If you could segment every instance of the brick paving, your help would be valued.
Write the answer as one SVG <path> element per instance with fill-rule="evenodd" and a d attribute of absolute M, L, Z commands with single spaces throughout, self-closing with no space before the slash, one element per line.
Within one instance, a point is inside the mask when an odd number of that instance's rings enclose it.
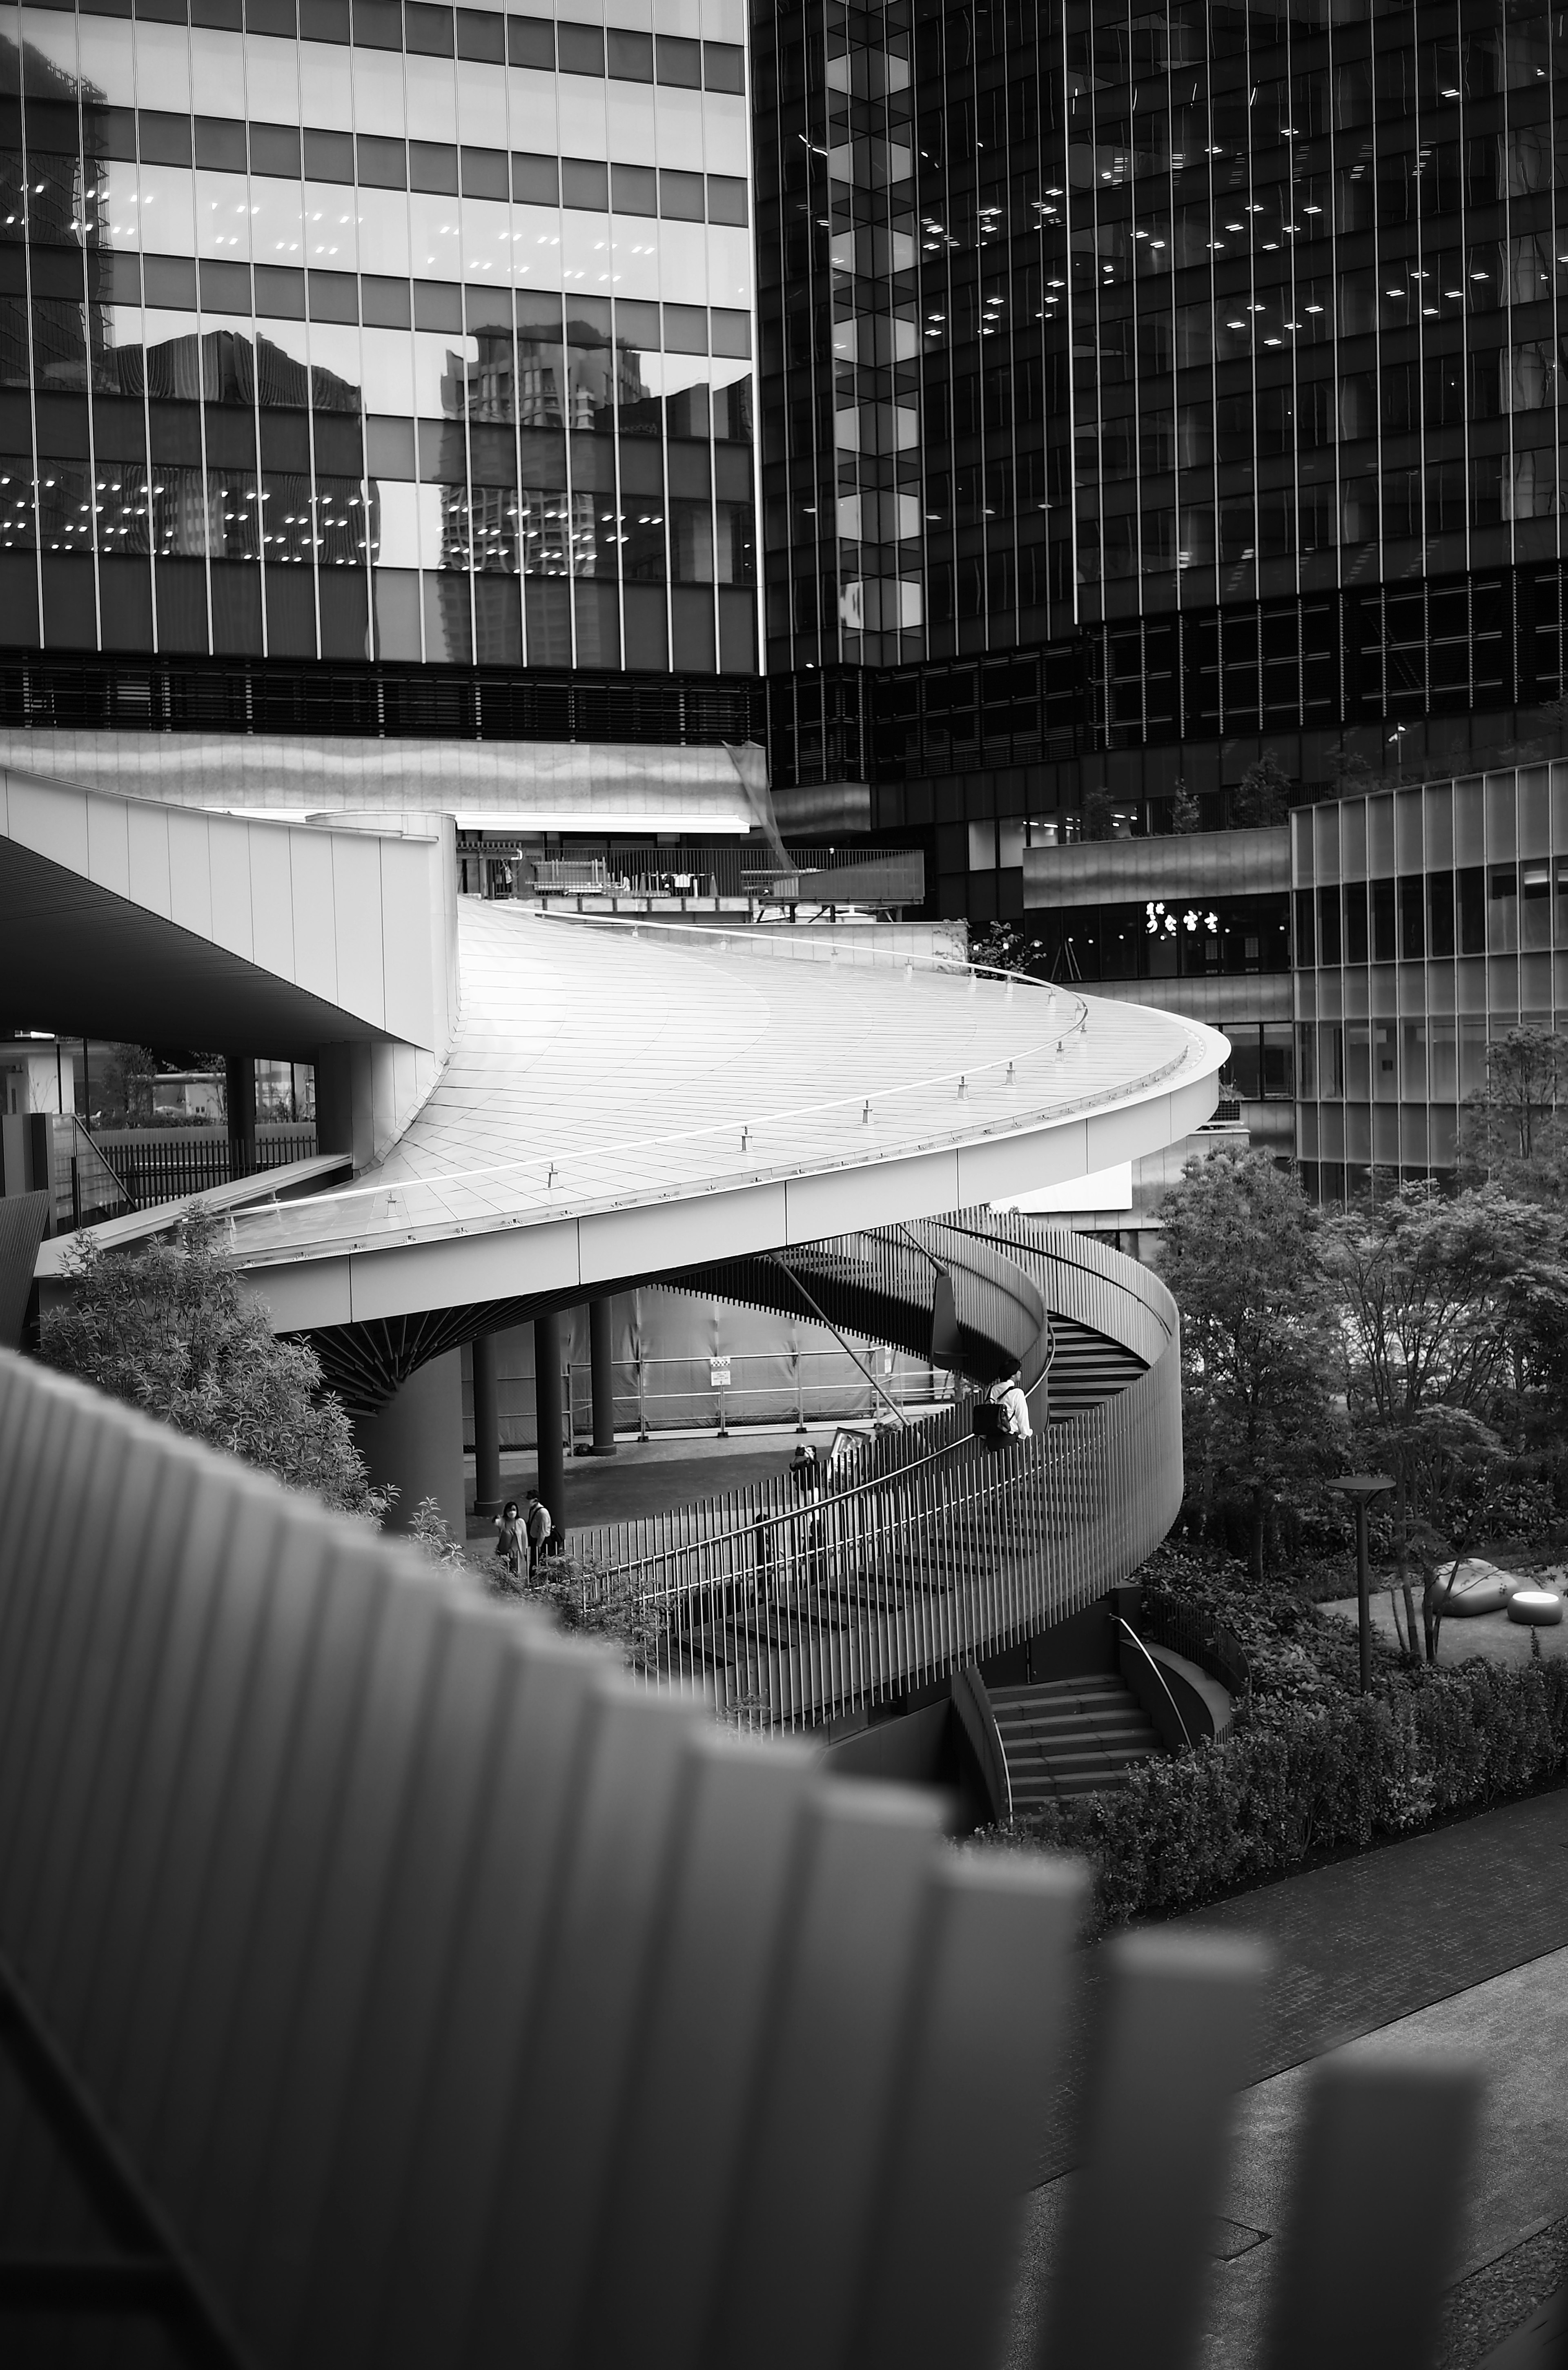
<path fill-rule="evenodd" d="M 1568 1944 L 1568 1792 L 1566 1786 L 1286 1878 L 1169 1921 L 1176 1931 L 1215 1931 L 1256 1937 L 1269 1947 L 1274 1966 L 1264 1993 L 1255 2079 L 1261 2080 Z M 1079 1995 L 1064 2052 L 1058 2107 L 1051 2141 L 1037 2168 L 1037 2183 L 1055 2179 L 1077 2162 L 1086 2068 L 1101 1993 L 1100 1949 L 1084 1952 Z"/>
<path fill-rule="evenodd" d="M 1562 1788 L 1289 1878 L 1171 1921 L 1176 1929 L 1257 1937 L 1272 1952 L 1254 2080 L 1261 2086 L 1334 2048 L 1432 2008 L 1444 2027 L 1457 2015 L 1486 2023 L 1489 1996 L 1477 1990 L 1568 1949 L 1568 1788 Z M 1447 2296 L 1436 2370 L 1474 2370 L 1568 2275 L 1568 2232 L 1562 2165 L 1514 2166 L 1505 2149 L 1480 2184 L 1494 2191 L 1483 2239 Z M 1016 2370 L 1032 2357 L 1038 2283 L 1055 2245 L 1064 2192 L 1061 2178 L 1077 2161 L 1088 2044 L 1102 1993 L 1101 1950 L 1086 1950 L 1078 2021 L 1066 2053 L 1055 2131 L 1028 2213 L 1023 2279 L 1004 2361 Z M 1205 2370 L 1236 2370 L 1251 2357 L 1260 2296 L 1268 2281 L 1272 2214 L 1249 2204 L 1244 2192 L 1215 2229 L 1215 2320 L 1202 2347 Z M 1240 2101 L 1241 2123 L 1263 2111 L 1266 2093 L 1254 2089 Z M 1540 1969 L 1540 1979 L 1557 1985 L 1561 1971 Z"/>
<path fill-rule="evenodd" d="M 1274 1883 L 1174 1921 L 1179 1928 L 1252 1935 L 1271 1945 L 1276 1970 L 1267 1988 L 1257 2077 L 1262 2078 L 1567 1945 L 1568 1937 L 1568 1788 L 1560 1788 Z"/>

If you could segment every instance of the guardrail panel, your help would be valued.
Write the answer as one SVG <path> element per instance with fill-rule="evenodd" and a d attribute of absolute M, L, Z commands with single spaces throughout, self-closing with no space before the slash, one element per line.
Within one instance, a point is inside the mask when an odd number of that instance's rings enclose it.
<path fill-rule="evenodd" d="M 1163 1538 L 1182 1502 L 1181 1416 L 1175 1306 L 1159 1280 L 1131 1261 L 1071 1235 L 1041 1240 L 1018 1225 L 970 1213 L 886 1236 L 850 1236 L 809 1247 L 812 1286 L 830 1296 L 876 1284 L 893 1296 L 928 1289 L 933 1265 L 959 1268 L 980 1338 L 1006 1340 L 1016 1313 L 1028 1308 L 1037 1336 L 1063 1299 L 1080 1321 L 1147 1362 L 1138 1379 L 1088 1413 L 996 1451 L 970 1439 L 968 1404 L 953 1404 L 912 1431 L 872 1434 L 848 1478 L 816 1474 L 820 1486 L 792 1499 L 790 1477 L 652 1523 L 576 1535 L 578 1551 L 605 1575 L 585 1584 L 632 1591 L 663 1623 L 660 1674 L 689 1687 L 697 1679 L 680 1647 L 702 1631 L 705 1687 L 722 1708 L 747 1703 L 767 1725 L 811 1726 L 920 1683 L 1059 1618 L 1127 1576 Z M 789 1293 L 792 1268 L 744 1261 L 732 1279 L 750 1298 Z"/>

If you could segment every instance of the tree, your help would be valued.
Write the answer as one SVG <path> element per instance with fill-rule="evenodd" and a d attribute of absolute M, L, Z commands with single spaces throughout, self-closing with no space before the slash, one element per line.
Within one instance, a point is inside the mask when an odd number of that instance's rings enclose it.
<path fill-rule="evenodd" d="M 1291 1177 L 1262 1155 L 1228 1150 L 1190 1161 L 1161 1203 L 1160 1272 L 1181 1308 L 1185 1439 L 1189 1469 L 1205 1503 L 1239 1495 L 1249 1509 L 1251 1577 L 1262 1582 L 1268 1517 L 1281 1504 L 1304 1502 L 1337 1461 L 1333 1306 L 1322 1266 L 1323 1224 Z"/>
<path fill-rule="evenodd" d="M 1342 741 L 1331 754 L 1334 795 L 1343 800 L 1366 793 L 1379 787 L 1382 777 L 1361 753 L 1347 749 Z"/>
<path fill-rule="evenodd" d="M 1515 1199 L 1558 1202 L 1568 1196 L 1568 1047 L 1555 1032 L 1530 1026 L 1513 1029 L 1487 1045 L 1487 1084 L 1466 1099 L 1461 1120 L 1461 1179 L 1470 1186 L 1493 1182 Z"/>
<path fill-rule="evenodd" d="M 1095 787 L 1085 792 L 1081 803 L 1081 822 L 1084 840 L 1091 842 L 1111 840 L 1115 834 L 1116 809 L 1112 792 L 1104 787 Z"/>
<path fill-rule="evenodd" d="M 1415 1185 L 1385 1202 L 1357 1207 L 1331 1223 L 1331 1264 L 1343 1307 L 1341 1339 L 1346 1407 L 1361 1461 L 1389 1469 L 1398 1480 L 1401 1560 L 1407 1539 L 1424 1570 L 1427 1652 L 1435 1656 L 1438 1566 L 1469 1547 L 1503 1478 L 1560 1439 L 1568 1397 L 1568 1225 L 1560 1215 L 1490 1190 L 1447 1199 Z"/>
<path fill-rule="evenodd" d="M 1278 824 L 1287 819 L 1292 784 L 1273 750 L 1267 751 L 1249 767 L 1231 796 L 1230 811 L 1233 827 L 1249 827 Z"/>
<path fill-rule="evenodd" d="M 342 1405 L 322 1387 L 321 1363 L 307 1345 L 272 1335 L 263 1310 L 243 1294 L 237 1276 L 220 1254 L 216 1222 L 192 1211 L 171 1243 L 158 1241 L 134 1253 L 105 1255 L 88 1232 L 79 1238 L 72 1299 L 41 1318 L 41 1354 L 46 1362 L 342 1511 L 379 1517 L 386 1501 L 371 1489 Z"/>
<path fill-rule="evenodd" d="M 146 1048 L 117 1041 L 106 1045 L 95 1055 L 88 1076 L 88 1092 L 92 1106 L 86 1114 L 89 1126 L 146 1125 L 153 1117 L 153 1081 L 156 1071 L 153 1056 Z"/>
<path fill-rule="evenodd" d="M 1182 778 L 1176 783 L 1172 810 L 1172 829 L 1177 835 L 1189 835 L 1199 832 L 1202 827 L 1200 801 Z"/>

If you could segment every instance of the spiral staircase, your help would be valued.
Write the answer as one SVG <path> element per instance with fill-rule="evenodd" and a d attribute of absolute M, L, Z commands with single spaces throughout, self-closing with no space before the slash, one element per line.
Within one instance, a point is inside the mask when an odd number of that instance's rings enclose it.
<path fill-rule="evenodd" d="M 667 1283 L 790 1313 L 817 1312 L 846 1330 L 928 1354 L 948 1313 L 954 1401 L 926 1421 L 864 1438 L 804 1497 L 790 1477 L 666 1515 L 574 1535 L 590 1588 L 635 1607 L 651 1669 L 747 1727 L 821 1731 L 899 1701 L 1027 1639 L 1094 1603 L 1134 1572 L 1163 1537 L 1181 1502 L 1182 1475 L 1177 1312 L 1150 1271 L 1084 1236 L 985 1210 L 822 1241 L 778 1259 L 748 1258 L 688 1271 Z M 996 1446 L 974 1437 L 974 1400 L 994 1378 L 1017 1368 L 1031 1400 L 1033 1437 Z M 991 1750 L 1017 1762 L 1019 1793 L 1031 1794 L 1047 1731 L 1083 1717 L 1009 1708 L 1006 1732 L 995 1716 Z M 1104 1706 L 1098 1761 L 1070 1760 L 1055 1790 L 1070 1789 L 1092 1768 L 1113 1778 L 1149 1745 L 1145 1721 L 1119 1720 Z"/>

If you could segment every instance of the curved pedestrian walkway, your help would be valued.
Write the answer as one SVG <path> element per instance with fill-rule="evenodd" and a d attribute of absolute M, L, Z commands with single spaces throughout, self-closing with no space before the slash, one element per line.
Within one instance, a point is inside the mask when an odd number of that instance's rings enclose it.
<path fill-rule="evenodd" d="M 1216 2229 L 1202 2370 L 1251 2370 L 1261 2355 L 1281 2195 L 1312 2063 L 1338 2047 L 1471 2056 L 1486 2075 L 1486 2101 L 1464 2236 L 1447 2304 L 1439 2370 L 1475 2370 L 1562 2281 L 1568 2267 L 1568 2117 L 1562 2112 L 1568 2053 L 1568 1789 L 1559 1789 L 1269 1885 L 1172 1922 L 1178 1929 L 1257 1938 L 1270 1949 L 1275 1967 L 1262 2003 L 1257 2079 L 1239 2100 L 1228 2194 Z M 1072 2175 L 1086 2033 L 1096 2013 L 1098 1952 L 1090 1952 L 1078 2046 L 1069 2055 L 1057 2121 L 1060 2141 L 1026 2204 L 1018 2302 L 1005 2370 L 1022 2370 L 1034 2360 L 1036 2300 L 1048 2272 Z"/>

